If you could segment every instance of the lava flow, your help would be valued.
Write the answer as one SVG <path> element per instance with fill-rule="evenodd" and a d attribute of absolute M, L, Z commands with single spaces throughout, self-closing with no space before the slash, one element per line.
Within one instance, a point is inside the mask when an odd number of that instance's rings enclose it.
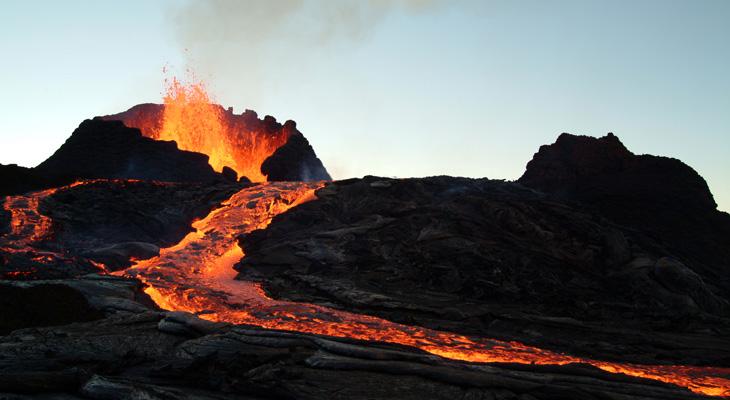
<path fill-rule="evenodd" d="M 260 326 L 266 328 L 407 345 L 447 358 L 473 362 L 561 365 L 577 363 L 588 364 L 609 372 L 651 379 L 685 387 L 697 393 L 716 396 L 730 396 L 730 369 L 724 368 L 665 365 L 642 365 L 600 361 L 567 355 L 521 344 L 483 338 L 476 338 L 396 323 L 370 316 L 350 313 L 310 304 L 281 301 L 269 298 L 258 284 L 233 279 L 236 273 L 232 267 L 244 254 L 237 244 L 237 237 L 253 230 L 266 227 L 273 217 L 296 205 L 314 198 L 314 191 L 322 184 L 300 183 L 267 183 L 239 191 L 217 209 L 193 225 L 196 230 L 188 235 L 177 245 L 162 250 L 159 257 L 139 262 L 124 274 L 136 277 L 148 284 L 146 291 L 163 309 L 188 311 L 208 320 Z"/>
<path fill-rule="evenodd" d="M 51 235 L 52 219 L 40 212 L 39 208 L 41 200 L 59 191 L 82 185 L 103 181 L 101 178 L 94 180 L 81 180 L 65 186 L 28 193 L 23 195 L 7 196 L 2 207 L 11 215 L 10 232 L 0 238 L 0 249 L 10 253 L 17 252 L 38 251 L 33 248 Z M 47 257 L 56 255 L 48 252 Z"/>
<path fill-rule="evenodd" d="M 270 116 L 261 121 L 252 110 L 240 115 L 235 115 L 231 109 L 225 110 L 222 106 L 213 103 L 203 82 L 197 81 L 186 84 L 174 77 L 165 81 L 166 87 L 163 106 L 143 105 L 143 108 L 112 116 L 113 119 L 120 119 L 128 126 L 140 129 L 143 135 L 158 140 L 175 141 L 180 149 L 202 153 L 208 155 L 210 165 L 219 172 L 227 166 L 254 182 L 265 182 L 267 178 L 261 171 L 261 164 L 287 141 L 295 130 L 277 123 Z"/>
<path fill-rule="evenodd" d="M 78 181 L 65 186 L 33 192 L 21 195 L 7 196 L 2 206 L 10 215 L 10 232 L 0 237 L 0 251 L 7 253 L 26 253 L 33 262 L 46 265 L 54 263 L 67 264 L 77 262 L 73 257 L 69 257 L 56 251 L 39 249 L 39 244 L 52 236 L 52 220 L 39 210 L 41 200 L 60 191 L 69 189 L 77 186 L 90 184 L 108 180 L 100 179 Z M 28 271 L 13 271 L 3 274 L 3 279 L 11 279 L 32 277 L 34 273 L 33 269 Z M 103 264 L 89 260 L 84 261 L 102 272 L 107 272 Z M 124 180 L 128 182 L 133 180 Z"/>
<path fill-rule="evenodd" d="M 10 213 L 11 217 L 11 230 L 8 236 L 3 239 L 11 246 L 4 246 L 3 248 L 8 251 L 18 251 L 27 249 L 31 244 L 39 241 L 48 236 L 52 223 L 50 218 L 40 213 L 39 208 L 40 200 L 58 191 L 57 187 L 37 192 L 31 193 L 27 195 L 8 196 L 3 205 L 4 209 Z"/>

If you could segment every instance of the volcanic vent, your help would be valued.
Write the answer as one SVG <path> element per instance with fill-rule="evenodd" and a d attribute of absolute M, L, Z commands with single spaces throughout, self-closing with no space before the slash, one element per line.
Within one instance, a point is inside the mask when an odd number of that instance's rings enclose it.
<path fill-rule="evenodd" d="M 209 164 L 220 173 L 227 167 L 254 182 L 275 181 L 308 181 L 331 180 L 330 176 L 305 137 L 298 130 L 294 121 L 289 120 L 282 124 L 269 115 L 260 120 L 256 112 L 248 110 L 241 114 L 235 114 L 232 108 L 225 109 L 221 106 L 212 102 L 202 81 L 186 85 L 174 78 L 168 84 L 163 104 L 139 104 L 124 112 L 102 117 L 107 120 L 121 120 L 126 126 L 140 129 L 143 135 L 156 140 L 175 141 L 180 149 L 202 153 L 209 156 Z"/>

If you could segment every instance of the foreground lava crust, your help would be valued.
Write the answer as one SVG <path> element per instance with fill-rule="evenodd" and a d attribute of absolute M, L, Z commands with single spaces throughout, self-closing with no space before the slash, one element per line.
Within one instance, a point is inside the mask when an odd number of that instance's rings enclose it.
<path fill-rule="evenodd" d="M 268 297 L 258 284 L 234 280 L 236 273 L 232 267 L 244 254 L 236 242 L 239 235 L 266 227 L 273 217 L 297 205 L 315 198 L 314 192 L 322 183 L 268 183 L 241 190 L 205 218 L 194 223 L 195 230 L 176 245 L 162 250 L 160 256 L 139 262 L 123 273 L 141 280 L 148 285 L 146 291 L 160 307 L 169 310 L 191 312 L 211 321 L 253 325 L 266 328 L 399 344 L 414 347 L 445 358 L 472 362 L 559 365 L 579 363 L 588 364 L 608 372 L 656 380 L 685 387 L 697 393 L 715 396 L 730 395 L 730 369 L 722 368 L 669 365 L 642 365 L 599 361 L 557 353 L 518 343 L 471 337 L 400 324 L 374 317 L 346 312 L 315 305 L 273 300 Z"/>

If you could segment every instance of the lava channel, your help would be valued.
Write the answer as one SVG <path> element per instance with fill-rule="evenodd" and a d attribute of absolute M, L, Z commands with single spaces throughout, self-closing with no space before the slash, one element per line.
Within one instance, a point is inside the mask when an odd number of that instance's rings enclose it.
<path fill-rule="evenodd" d="M 108 181 L 112 182 L 131 182 L 135 180 L 107 179 L 78 180 L 68 185 L 32 192 L 25 194 L 4 197 L 3 209 L 10 214 L 10 231 L 4 235 L 0 236 L 0 251 L 9 254 L 25 254 L 34 262 L 40 265 L 63 264 L 70 264 L 80 261 L 55 250 L 42 249 L 42 243 L 52 238 L 53 220 L 39 211 L 41 200 L 52 195 L 57 192 L 78 186 Z M 35 274 L 35 270 L 18 270 L 2 274 L 1 279 L 32 278 Z M 103 264 L 89 260 L 83 261 L 92 265 L 101 272 L 107 272 Z"/>
<path fill-rule="evenodd" d="M 276 300 L 268 297 L 259 284 L 234 279 L 236 273 L 232 266 L 245 255 L 237 244 L 238 236 L 267 226 L 273 217 L 299 204 L 315 198 L 314 192 L 322 183 L 279 183 L 262 184 L 239 191 L 206 217 L 192 224 L 195 229 L 176 245 L 162 250 L 159 257 L 139 262 L 122 273 L 146 282 L 146 291 L 162 309 L 191 312 L 207 320 L 259 326 L 265 328 L 397 344 L 414 347 L 445 358 L 472 362 L 538 364 L 545 365 L 588 364 L 608 372 L 650 379 L 685 387 L 696 393 L 715 396 L 730 396 L 730 368 L 666 365 L 644 365 L 593 360 L 546 350 L 519 343 L 472 337 L 401 324 L 370 316 L 345 312 L 317 305 Z"/>

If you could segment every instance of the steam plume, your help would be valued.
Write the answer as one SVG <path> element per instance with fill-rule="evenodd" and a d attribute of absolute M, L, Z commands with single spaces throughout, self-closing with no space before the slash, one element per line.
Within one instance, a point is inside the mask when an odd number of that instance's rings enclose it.
<path fill-rule="evenodd" d="M 288 68 L 307 68 L 307 58 L 336 43 L 352 45 L 367 38 L 376 26 L 393 13 L 421 13 L 443 3 L 441 0 L 294 0 L 209 0 L 190 2 L 171 11 L 176 38 L 186 51 L 187 63 L 202 74 L 215 77 L 215 81 L 225 82 L 227 89 L 252 93 L 257 91 L 257 86 L 267 79 L 273 79 Z"/>

